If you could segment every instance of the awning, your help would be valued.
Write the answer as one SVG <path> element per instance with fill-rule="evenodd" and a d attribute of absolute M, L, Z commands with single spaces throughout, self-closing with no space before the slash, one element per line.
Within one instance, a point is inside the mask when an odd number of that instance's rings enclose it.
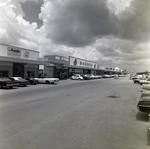
<path fill-rule="evenodd" d="M 50 64 L 47 62 L 40 61 L 36 60 L 38 61 L 34 60 L 22 59 L 17 58 L 7 57 L 0 56 L 0 61 L 10 62 L 17 63 L 31 64 L 44 65 Z"/>

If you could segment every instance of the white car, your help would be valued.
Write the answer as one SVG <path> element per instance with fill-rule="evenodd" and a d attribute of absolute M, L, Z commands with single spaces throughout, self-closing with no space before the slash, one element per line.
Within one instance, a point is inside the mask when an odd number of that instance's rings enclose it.
<path fill-rule="evenodd" d="M 58 82 L 59 80 L 59 78 L 48 78 L 42 77 L 44 78 L 33 78 L 39 82 L 37 83 L 43 83 L 50 84 L 54 84 Z"/>
<path fill-rule="evenodd" d="M 83 77 L 79 74 L 75 74 L 69 78 L 72 78 L 70 79 L 77 80 L 83 80 Z"/>
<path fill-rule="evenodd" d="M 149 84 L 150 83 L 150 79 L 142 78 L 140 80 L 139 78 L 139 82 L 142 86 L 142 84 Z"/>

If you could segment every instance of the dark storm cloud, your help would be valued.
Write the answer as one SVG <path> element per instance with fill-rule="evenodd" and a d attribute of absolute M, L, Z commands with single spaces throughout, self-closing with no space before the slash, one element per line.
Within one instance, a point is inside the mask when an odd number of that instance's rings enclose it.
<path fill-rule="evenodd" d="M 136 42 L 135 42 L 127 40 L 123 40 L 118 38 L 113 39 L 113 37 L 109 37 L 109 39 L 107 36 L 107 39 L 102 39 L 97 42 L 99 42 L 102 44 L 95 47 L 97 51 L 98 51 L 105 57 L 111 58 L 117 60 L 125 60 L 125 58 L 131 55 L 135 55 L 133 54 L 137 52 L 137 49 L 135 45 L 138 43 Z M 138 51 L 140 51 L 140 49 L 138 46 Z"/>
<path fill-rule="evenodd" d="M 83 47 L 95 42 L 95 40 L 105 36 L 111 35 L 127 40 L 137 40 L 144 41 L 150 39 L 150 24 L 149 20 L 150 8 L 150 1 L 144 0 L 133 0 L 130 6 L 124 10 L 121 14 L 117 15 L 117 16 L 110 12 L 109 8 L 108 8 L 105 0 L 83 0 L 69 1 L 65 0 L 67 1 L 62 1 L 62 5 L 58 8 L 55 8 L 59 5 L 54 6 L 55 10 L 49 15 L 54 19 L 47 20 L 47 33 L 47 37 L 52 39 L 54 43 L 59 44 L 76 47 Z"/>
<path fill-rule="evenodd" d="M 50 28 L 50 35 L 48 32 L 47 36 L 51 38 L 55 43 L 59 44 L 63 44 L 76 47 L 85 46 L 95 42 L 96 38 L 99 38 L 103 36 L 112 34 L 116 34 L 116 27 L 115 23 L 117 18 L 112 14 L 110 14 L 105 2 L 102 0 L 86 0 L 80 1 L 82 0 L 77 0 L 75 1 L 64 1 L 64 4 L 56 13 L 52 14 L 54 18 L 52 22 L 49 22 L 50 26 L 47 26 L 47 29 Z"/>
<path fill-rule="evenodd" d="M 133 0 L 131 3 L 130 7 L 126 8 L 126 10 L 122 12 L 119 16 L 119 18 L 120 18 L 118 23 L 119 27 L 118 32 L 120 36 L 120 37 L 131 40 L 135 40 L 146 41 L 150 39 L 150 21 L 149 17 L 150 11 L 150 1 L 148 0 Z"/>
<path fill-rule="evenodd" d="M 41 11 L 41 7 L 43 3 L 43 0 L 40 0 L 36 1 L 26 1 L 25 3 L 21 3 L 21 6 L 24 13 L 24 19 L 30 22 L 31 23 L 36 22 L 39 28 L 40 27 L 41 27 L 43 23 L 43 21 L 39 19 L 39 18 L 38 16 Z"/>

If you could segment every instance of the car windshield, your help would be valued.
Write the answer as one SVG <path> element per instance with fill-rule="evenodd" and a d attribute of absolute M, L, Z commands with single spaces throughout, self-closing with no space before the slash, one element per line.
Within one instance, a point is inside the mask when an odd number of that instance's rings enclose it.
<path fill-rule="evenodd" d="M 20 77 L 16 77 L 14 79 L 19 81 L 26 80 L 24 78 Z"/>

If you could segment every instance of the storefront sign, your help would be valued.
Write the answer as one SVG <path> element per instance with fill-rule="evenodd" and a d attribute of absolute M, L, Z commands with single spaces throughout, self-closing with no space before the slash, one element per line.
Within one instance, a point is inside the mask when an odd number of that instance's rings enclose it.
<path fill-rule="evenodd" d="M 95 63 L 84 60 L 75 58 L 73 57 L 69 57 L 70 61 L 70 65 L 84 67 L 93 68 L 97 69 L 98 67 L 99 66 Z"/>
<path fill-rule="evenodd" d="M 55 56 L 56 61 L 57 60 L 60 60 L 60 57 L 59 56 Z"/>
<path fill-rule="evenodd" d="M 25 50 L 27 51 L 25 51 L 23 56 L 26 58 L 29 58 L 29 51 Z"/>
<path fill-rule="evenodd" d="M 13 47 L 8 47 L 7 49 L 7 53 L 11 55 L 20 56 L 21 56 L 21 49 Z"/>

